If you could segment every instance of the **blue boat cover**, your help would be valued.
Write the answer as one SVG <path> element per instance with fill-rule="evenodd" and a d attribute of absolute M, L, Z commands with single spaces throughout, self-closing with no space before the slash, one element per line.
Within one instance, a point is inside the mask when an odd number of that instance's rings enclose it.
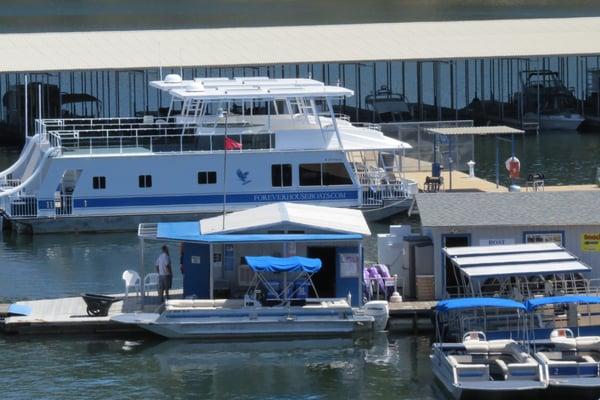
<path fill-rule="evenodd" d="M 308 258 L 296 256 L 286 258 L 282 258 L 266 256 L 246 256 L 246 261 L 250 268 L 257 272 L 297 272 L 316 273 L 321 269 L 322 265 L 321 260 L 316 258 Z"/>
<path fill-rule="evenodd" d="M 454 310 L 481 308 L 487 307 L 494 308 L 505 308 L 510 309 L 525 310 L 525 306 L 521 303 L 509 299 L 501 298 L 488 298 L 483 297 L 479 298 L 465 298 L 445 300 L 439 302 L 436 306 L 436 312 L 446 312 Z"/>
<path fill-rule="evenodd" d="M 600 304 L 600 297 L 594 296 L 586 296 L 566 295 L 564 296 L 559 296 L 545 297 L 530 299 L 525 302 L 526 307 L 529 312 L 533 311 L 537 308 L 545 305 L 558 304 L 572 303 L 583 304 Z"/>

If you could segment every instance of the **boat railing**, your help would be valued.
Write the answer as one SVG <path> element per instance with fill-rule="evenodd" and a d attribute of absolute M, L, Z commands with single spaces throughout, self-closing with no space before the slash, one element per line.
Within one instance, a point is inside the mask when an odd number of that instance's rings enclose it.
<path fill-rule="evenodd" d="M 352 125 L 356 127 L 370 129 L 380 131 L 382 131 L 382 128 L 380 124 L 373 123 L 369 122 L 352 122 Z"/>
<path fill-rule="evenodd" d="M 349 116 L 346 114 L 339 113 L 335 113 L 334 116 L 336 119 L 345 121 L 350 122 L 350 116 Z M 327 112 L 319 112 L 319 114 L 317 115 L 324 117 L 331 117 L 331 113 Z"/>
<path fill-rule="evenodd" d="M 38 209 L 37 206 L 37 200 L 36 196 L 22 195 L 23 196 L 13 197 L 8 196 L 6 197 L 0 197 L 0 201 L 2 201 L 0 208 L 4 209 L 7 214 L 12 218 L 36 217 Z"/>
<path fill-rule="evenodd" d="M 448 285 L 446 288 L 446 295 L 448 298 L 459 297 L 470 297 L 474 295 L 488 297 L 499 296 L 513 298 L 519 301 L 540 296 L 549 296 L 573 294 L 581 294 L 600 295 L 600 279 L 588 279 L 584 278 L 564 279 L 557 278 L 544 280 L 540 279 L 521 281 L 516 284 L 507 285 L 503 285 L 496 281 L 480 284 L 478 293 L 472 293 L 469 288 L 465 289 L 462 285 Z"/>
<path fill-rule="evenodd" d="M 196 135 L 196 126 L 172 123 L 152 124 L 122 124 L 121 128 L 112 125 L 100 124 L 103 128 L 85 129 L 85 125 L 77 125 L 75 129 L 67 129 L 67 126 L 58 125 L 49 130 L 44 131 L 52 147 L 60 148 L 62 152 L 77 151 L 83 150 L 89 154 L 113 152 L 121 153 L 140 152 L 159 152 L 222 151 L 224 147 L 224 135 L 214 134 Z M 234 151 L 254 150 L 272 150 L 275 146 L 275 138 L 273 132 L 264 132 L 260 133 L 244 133 L 228 134 L 230 139 L 241 144 L 241 148 Z"/>
<path fill-rule="evenodd" d="M 522 323 L 519 315 L 513 312 L 507 313 L 495 313 L 492 311 L 488 310 L 484 316 L 477 313 L 474 315 L 459 315 L 457 320 L 460 332 L 464 332 L 481 330 L 485 332 L 500 331 L 518 331 Z"/>
<path fill-rule="evenodd" d="M 0 193 L 4 190 L 13 188 L 17 187 L 22 183 L 21 179 L 9 179 L 5 177 L 1 178 L 0 179 Z"/>
<path fill-rule="evenodd" d="M 55 215 L 60 216 L 71 215 L 73 211 L 73 195 L 57 195 L 54 200 L 54 205 Z"/>

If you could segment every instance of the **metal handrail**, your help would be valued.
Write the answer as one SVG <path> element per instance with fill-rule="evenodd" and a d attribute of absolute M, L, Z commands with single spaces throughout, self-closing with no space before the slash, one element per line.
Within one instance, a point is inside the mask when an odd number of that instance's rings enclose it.
<path fill-rule="evenodd" d="M 382 131 L 382 126 L 379 124 L 368 122 L 352 122 L 352 125 L 356 127 L 363 128 L 371 129 L 375 130 Z"/>

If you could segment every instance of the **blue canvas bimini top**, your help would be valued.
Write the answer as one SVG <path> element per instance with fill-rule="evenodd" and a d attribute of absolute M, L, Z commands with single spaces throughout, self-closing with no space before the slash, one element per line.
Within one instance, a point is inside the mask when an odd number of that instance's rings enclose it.
<path fill-rule="evenodd" d="M 564 296 L 560 296 L 544 297 L 540 298 L 530 299 L 525 302 L 525 305 L 528 311 L 531 312 L 537 308 L 545 305 L 562 304 L 570 303 L 583 304 L 600 304 L 600 297 L 594 296 L 583 296 L 568 295 Z"/>
<path fill-rule="evenodd" d="M 448 312 L 454 310 L 469 309 L 490 307 L 491 308 L 501 308 L 508 309 L 525 310 L 525 306 L 521 303 L 509 299 L 501 298 L 489 298 L 482 297 L 478 298 L 465 298 L 445 300 L 439 302 L 436 306 L 436 312 Z"/>
<path fill-rule="evenodd" d="M 321 260 L 316 258 L 310 258 L 295 256 L 286 258 L 282 258 L 266 256 L 246 256 L 245 258 L 249 267 L 256 272 L 298 272 L 315 273 L 319 271 L 322 266 Z"/>

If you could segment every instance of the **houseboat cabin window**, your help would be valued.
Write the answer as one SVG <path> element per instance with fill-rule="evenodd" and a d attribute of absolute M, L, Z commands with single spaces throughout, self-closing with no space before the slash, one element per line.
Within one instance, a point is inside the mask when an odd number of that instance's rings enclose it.
<path fill-rule="evenodd" d="M 299 168 L 300 182 L 300 186 L 333 185 L 347 185 L 352 184 L 352 180 L 348 173 L 344 163 L 325 163 L 321 164 L 315 163 L 313 164 L 300 164 Z"/>
<path fill-rule="evenodd" d="M 94 176 L 93 179 L 93 189 L 105 189 L 106 187 L 106 177 L 102 176 Z"/>
<path fill-rule="evenodd" d="M 272 187 L 284 187 L 292 185 L 292 168 L 291 164 L 275 164 L 271 166 L 272 171 Z"/>
<path fill-rule="evenodd" d="M 352 184 L 352 180 L 349 175 L 345 165 L 342 163 L 325 163 L 322 168 L 323 178 L 323 185 L 347 185 Z"/>
<path fill-rule="evenodd" d="M 148 188 L 152 187 L 152 176 L 150 175 L 140 175 L 139 178 L 139 187 L 142 188 Z"/>
<path fill-rule="evenodd" d="M 309 164 L 300 164 L 299 168 L 300 186 L 316 186 L 321 185 L 321 164 L 315 163 Z"/>
<path fill-rule="evenodd" d="M 199 172 L 198 173 L 198 184 L 215 184 L 217 180 L 217 178 L 216 171 L 201 171 Z"/>
<path fill-rule="evenodd" d="M 555 243 L 560 246 L 563 246 L 563 234 L 560 232 L 542 232 L 538 233 L 524 233 L 525 238 L 524 243 L 542 243 L 551 242 Z"/>

